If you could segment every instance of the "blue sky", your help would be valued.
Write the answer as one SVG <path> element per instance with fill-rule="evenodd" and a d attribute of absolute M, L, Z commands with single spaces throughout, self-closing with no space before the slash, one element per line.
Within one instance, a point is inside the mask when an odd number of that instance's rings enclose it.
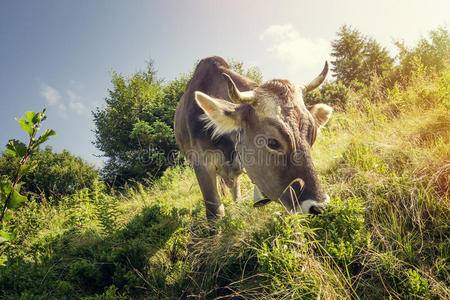
<path fill-rule="evenodd" d="M 254 1 L 247 0 L 233 1 L 119 1 L 115 0 L 95 1 L 82 0 L 78 1 L 59 0 L 47 1 L 0 1 L 0 145 L 5 145 L 10 138 L 27 139 L 14 119 L 29 110 L 38 111 L 47 106 L 48 118 L 42 129 L 51 128 L 58 133 L 47 142 L 57 151 L 65 149 L 100 167 L 103 159 L 93 156 L 100 154 L 90 142 L 94 140 L 91 110 L 103 105 L 110 83 L 111 69 L 127 76 L 144 67 L 149 59 L 154 60 L 159 76 L 169 80 L 181 73 L 190 71 L 196 60 L 206 56 L 215 55 L 242 60 L 248 66 L 259 66 L 265 79 L 284 78 L 300 83 L 306 82 L 320 73 L 324 60 L 329 59 L 330 45 L 340 25 L 347 24 L 374 38 L 389 49 L 393 49 L 392 40 L 403 40 L 410 46 L 429 31 L 440 26 L 449 26 L 450 0 L 422 1 L 373 1 L 369 4 L 364 1 Z"/>

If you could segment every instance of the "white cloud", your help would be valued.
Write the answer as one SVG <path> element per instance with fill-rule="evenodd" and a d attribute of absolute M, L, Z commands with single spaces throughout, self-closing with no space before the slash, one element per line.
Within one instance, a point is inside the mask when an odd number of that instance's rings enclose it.
<path fill-rule="evenodd" d="M 75 100 L 80 98 L 75 92 L 69 89 L 68 91 L 67 89 L 67 94 L 70 100 Z"/>
<path fill-rule="evenodd" d="M 309 67 L 314 65 L 323 63 L 324 59 L 329 59 L 329 55 L 331 48 L 330 43 L 324 39 L 310 39 L 303 37 L 295 30 L 291 24 L 284 25 L 272 25 L 265 29 L 260 36 L 260 39 L 268 42 L 269 44 L 267 51 L 292 70 L 299 69 L 303 67 Z"/>
<path fill-rule="evenodd" d="M 43 82 L 41 82 L 40 85 L 40 94 L 46 101 L 50 106 L 55 105 L 56 105 L 60 102 L 61 98 L 59 91 L 47 84 Z"/>
<path fill-rule="evenodd" d="M 69 82 L 69 87 L 74 88 L 78 90 L 80 90 L 84 89 L 84 85 L 82 83 L 72 79 L 70 79 Z"/>
<path fill-rule="evenodd" d="M 62 118 L 68 118 L 68 112 L 74 112 L 81 115 L 87 111 L 85 104 L 81 101 L 81 97 L 72 89 L 67 89 L 65 97 L 62 97 L 60 92 L 55 88 L 44 82 L 39 83 L 40 94 L 42 98 L 44 98 L 48 105 L 57 108 L 59 113 Z M 81 86 L 81 83 L 75 82 L 71 80 L 69 82 L 69 86 L 76 88 Z"/>
<path fill-rule="evenodd" d="M 79 102 L 70 102 L 69 104 L 69 108 L 79 114 L 83 114 L 85 110 L 85 105 L 83 103 Z"/>
<path fill-rule="evenodd" d="M 67 89 L 67 95 L 69 99 L 69 108 L 79 114 L 83 114 L 86 109 L 85 105 L 80 101 L 81 97 L 74 92 L 75 91 L 69 89 L 68 91 Z"/>

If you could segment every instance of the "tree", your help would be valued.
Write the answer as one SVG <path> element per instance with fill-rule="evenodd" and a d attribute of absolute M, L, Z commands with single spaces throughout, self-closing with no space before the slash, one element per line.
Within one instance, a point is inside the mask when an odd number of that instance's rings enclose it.
<path fill-rule="evenodd" d="M 30 159 L 29 165 L 31 166 L 28 172 L 22 178 L 22 191 L 29 192 L 39 195 L 43 193 L 47 196 L 57 196 L 70 195 L 83 188 L 92 188 L 98 181 L 98 171 L 94 166 L 87 163 L 81 158 L 73 155 L 64 149 L 61 153 L 54 153 L 51 147 L 49 145 L 43 150 L 36 149 Z M 7 152 L 3 152 L 0 159 L 0 175 L 13 179 L 15 168 L 18 163 L 18 158 Z"/>
<path fill-rule="evenodd" d="M 448 30 L 444 28 L 439 28 L 436 30 L 429 31 L 429 37 L 420 39 L 416 47 L 409 49 L 404 43 L 400 42 L 395 43 L 399 51 L 398 59 L 399 61 L 399 66 L 397 70 L 396 76 L 408 79 L 417 68 L 417 65 L 420 64 L 427 69 L 431 73 L 436 73 L 439 77 L 450 66 L 450 36 Z"/>
<path fill-rule="evenodd" d="M 382 76 L 384 72 L 389 71 L 392 67 L 393 60 L 389 55 L 388 51 L 380 46 L 374 39 L 370 39 L 362 35 L 359 31 L 344 24 L 337 33 L 338 38 L 332 42 L 332 56 L 336 59 L 331 62 L 333 66 L 331 70 L 335 73 L 336 79 L 341 81 L 345 86 L 350 87 L 355 80 L 367 85 L 369 84 L 373 75 Z"/>
<path fill-rule="evenodd" d="M 255 66 L 250 67 L 247 69 L 245 69 L 244 64 L 242 61 L 237 60 L 230 58 L 228 60 L 228 64 L 229 64 L 231 68 L 239 74 L 245 76 L 254 80 L 257 84 L 261 84 L 263 77 L 261 72 L 259 68 Z"/>
<path fill-rule="evenodd" d="M 373 75 L 378 75 L 376 76 L 382 77 L 384 74 L 392 69 L 394 60 L 390 57 L 388 51 L 380 46 L 374 39 L 368 39 L 365 44 L 364 51 L 363 76 L 362 82 L 368 85 Z"/>
<path fill-rule="evenodd" d="M 101 173 L 107 182 L 121 185 L 130 180 L 140 180 L 149 176 L 159 176 L 169 166 L 170 154 L 177 149 L 175 142 L 173 128 L 173 120 L 177 102 L 184 92 L 189 76 L 183 75 L 165 84 L 157 78 L 153 63 L 149 62 L 145 71 L 140 71 L 127 78 L 114 72 L 112 78 L 113 87 L 109 92 L 109 96 L 105 99 L 106 106 L 93 112 L 94 121 L 96 126 L 94 145 L 109 158 Z"/>
<path fill-rule="evenodd" d="M 344 24 L 337 33 L 338 38 L 332 42 L 332 51 L 331 55 L 336 59 L 330 63 L 333 65 L 332 70 L 335 74 L 336 78 L 341 81 L 347 86 L 349 86 L 351 82 L 357 78 L 361 78 L 362 64 L 363 60 L 364 40 L 360 32 Z"/>

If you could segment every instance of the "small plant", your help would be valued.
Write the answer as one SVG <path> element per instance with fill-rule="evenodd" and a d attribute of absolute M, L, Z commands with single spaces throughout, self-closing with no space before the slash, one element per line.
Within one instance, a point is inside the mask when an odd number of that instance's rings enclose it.
<path fill-rule="evenodd" d="M 438 97 L 444 108 L 449 109 L 450 109 L 450 72 L 446 72 L 439 80 L 438 91 Z"/>
<path fill-rule="evenodd" d="M 101 225 L 106 233 L 110 233 L 114 232 L 117 228 L 117 218 L 120 213 L 118 209 L 118 198 L 107 194 L 102 191 L 102 187 L 98 184 L 94 186 L 93 197 L 93 203 L 96 209 L 96 215 Z"/>
<path fill-rule="evenodd" d="M 408 275 L 407 290 L 409 295 L 408 295 L 407 299 L 417 299 L 415 298 L 424 299 L 429 299 L 430 297 L 430 293 L 427 279 L 422 278 L 419 273 L 415 270 L 409 269 L 408 271 Z"/>
<path fill-rule="evenodd" d="M 260 232 L 254 233 L 253 242 L 255 247 L 258 266 L 258 272 L 269 279 L 270 283 L 269 291 L 276 294 L 279 290 L 290 289 L 295 297 L 304 299 L 314 299 L 317 295 L 317 291 L 314 286 L 312 275 L 306 271 L 309 267 L 306 262 L 311 255 L 306 237 L 312 235 L 311 229 L 307 226 L 308 220 L 302 215 L 292 215 L 285 218 L 280 216 L 275 218 Z"/>
<path fill-rule="evenodd" d="M 16 238 L 16 233 L 11 230 L 13 226 L 6 223 L 13 215 L 9 212 L 16 210 L 24 204 L 27 198 L 19 193 L 19 184 L 21 177 L 30 170 L 31 166 L 27 164 L 28 160 L 32 153 L 39 145 L 48 140 L 51 135 L 55 135 L 55 131 L 48 129 L 40 136 L 36 139 L 36 135 L 42 122 L 46 119 L 45 113 L 46 109 L 41 112 L 26 112 L 22 119 L 16 119 L 20 124 L 21 128 L 29 134 L 29 141 L 28 146 L 17 140 L 11 139 L 6 146 L 6 150 L 12 155 L 20 159 L 19 163 L 16 169 L 14 179 L 11 181 L 4 178 L 0 179 L 0 202 L 2 206 L 0 217 L 0 246 L 4 246 L 0 250 L 0 266 L 4 261 L 1 256 L 9 247 L 9 244 Z"/>
<path fill-rule="evenodd" d="M 317 228 L 318 239 L 323 245 L 326 251 L 338 262 L 344 263 L 349 263 L 354 256 L 359 252 L 359 249 L 370 244 L 370 235 L 364 225 L 363 208 L 361 199 L 357 198 L 350 198 L 343 202 L 339 197 L 334 199 L 328 209 L 324 211 L 321 215 L 314 217 L 311 221 L 310 228 Z"/>

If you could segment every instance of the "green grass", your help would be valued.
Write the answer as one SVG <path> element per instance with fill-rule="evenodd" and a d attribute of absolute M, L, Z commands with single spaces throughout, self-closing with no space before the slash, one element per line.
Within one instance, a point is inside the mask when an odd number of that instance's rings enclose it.
<path fill-rule="evenodd" d="M 137 187 L 117 196 L 108 196 L 100 187 L 92 194 L 82 191 L 56 206 L 31 202 L 14 216 L 18 237 L 14 246 L 8 250 L 8 261 L 0 269 L 0 299 L 129 299 L 212 299 L 216 298 L 259 299 L 450 299 L 450 206 L 449 197 L 450 151 L 450 115 L 448 109 L 448 95 L 438 92 L 448 90 L 446 81 L 421 76 L 411 85 L 386 91 L 375 84 L 351 96 L 347 110 L 335 114 L 316 142 L 312 152 L 323 184 L 332 199 L 330 207 L 319 217 L 287 216 L 279 204 L 273 203 L 258 209 L 252 207 L 252 187 L 249 178 L 243 177 L 243 201 L 234 204 L 229 194 L 223 199 L 227 214 L 212 230 L 206 221 L 200 191 L 193 172 L 189 167 L 171 167 L 151 188 Z"/>

